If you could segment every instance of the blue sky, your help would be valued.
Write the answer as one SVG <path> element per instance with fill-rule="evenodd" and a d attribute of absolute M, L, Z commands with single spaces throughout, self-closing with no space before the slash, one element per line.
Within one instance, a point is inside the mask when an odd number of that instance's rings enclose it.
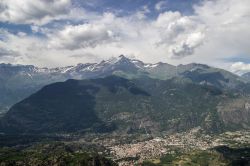
<path fill-rule="evenodd" d="M 158 0 L 125 0 L 121 1 L 113 0 L 75 0 L 71 1 L 73 7 L 83 8 L 83 9 L 87 10 L 101 14 L 107 12 L 111 12 L 115 13 L 119 16 L 126 16 L 130 15 L 139 10 L 141 10 L 146 6 L 150 12 L 146 14 L 148 18 L 146 19 L 154 19 L 163 11 L 178 11 L 185 15 L 189 15 L 193 14 L 193 6 L 194 4 L 198 4 L 202 1 L 200 0 L 164 0 L 166 1 Z M 32 33 L 31 29 L 30 24 L 24 24 L 20 23 L 16 24 L 10 23 L 7 21 L 3 21 L 1 22 L 0 23 L 0 27 L 4 28 L 13 33 L 22 32 L 28 33 Z M 71 25 L 72 24 L 80 23 L 79 22 L 75 22 L 75 20 L 66 20 L 68 21 L 72 21 Z M 157 3 L 159 8 L 157 11 Z M 64 22 L 65 20 L 61 21 Z M 53 21 L 52 24 L 54 23 Z"/>
<path fill-rule="evenodd" d="M 250 35 L 250 0 L 130 0 L 37 0 L 0 0 L 0 63 L 8 63 L 31 64 L 38 66 L 56 67 L 60 66 L 73 65 L 78 63 L 95 62 L 122 54 L 132 58 L 136 58 L 146 62 L 153 63 L 160 61 L 175 64 L 184 64 L 193 62 L 202 63 L 230 70 L 239 74 L 250 71 L 250 51 L 248 39 Z"/>
<path fill-rule="evenodd" d="M 74 5 L 79 5 L 90 10 L 94 10 L 98 12 L 119 11 L 123 11 L 120 13 L 124 14 L 122 15 L 132 13 L 144 6 L 147 6 L 152 12 L 148 15 L 151 17 L 156 17 L 160 11 L 155 10 L 155 6 L 160 3 L 162 3 L 162 7 L 161 11 L 167 11 L 165 10 L 172 11 L 179 11 L 185 14 L 191 14 L 193 11 L 193 7 L 192 9 L 193 4 L 199 3 L 201 1 L 199 0 L 164 0 L 166 1 L 158 0 L 125 0 L 121 1 L 113 0 L 87 0 L 83 1 L 75 0 L 73 2 Z"/>

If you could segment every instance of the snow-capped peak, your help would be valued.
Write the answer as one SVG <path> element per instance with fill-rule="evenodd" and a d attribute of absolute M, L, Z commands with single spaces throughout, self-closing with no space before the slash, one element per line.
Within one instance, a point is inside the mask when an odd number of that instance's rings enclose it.
<path fill-rule="evenodd" d="M 53 68 L 41 68 L 30 65 L 18 65 L 4 64 L 0 64 L 1 68 L 0 67 L 0 72 L 5 70 L 6 66 L 8 68 L 12 68 L 11 71 L 13 71 L 13 70 L 17 72 L 21 71 L 27 74 L 35 75 L 36 74 L 51 74 L 56 76 L 57 75 L 63 75 L 67 77 L 70 76 L 70 78 L 75 78 L 75 76 L 77 76 L 76 78 L 84 78 L 86 74 L 87 75 L 89 76 L 93 74 L 95 75 L 107 73 L 111 73 L 117 70 L 127 71 L 131 72 L 135 72 L 138 70 L 150 70 L 164 63 L 149 64 L 151 63 L 145 63 L 137 59 L 130 59 L 123 55 L 121 55 L 117 57 L 113 57 L 107 60 L 104 60 L 99 63 L 80 63 L 76 65 L 72 66 L 61 67 Z"/>
<path fill-rule="evenodd" d="M 128 58 L 123 55 L 118 56 L 120 57 L 112 57 L 106 61 L 103 61 L 103 62 L 111 64 L 115 64 L 119 62 L 129 62 L 132 60 Z"/>

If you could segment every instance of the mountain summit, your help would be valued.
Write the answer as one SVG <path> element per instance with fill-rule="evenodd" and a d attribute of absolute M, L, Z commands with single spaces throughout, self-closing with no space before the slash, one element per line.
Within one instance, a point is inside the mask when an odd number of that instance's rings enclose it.
<path fill-rule="evenodd" d="M 222 88 L 232 88 L 236 89 L 244 83 L 244 79 L 236 75 L 224 70 L 215 68 L 200 64 L 191 64 L 174 66 L 169 64 L 160 62 L 155 64 L 145 63 L 139 60 L 128 58 L 121 54 L 120 56 L 101 61 L 100 63 L 94 63 L 78 64 L 75 66 L 71 66 L 56 68 L 40 68 L 30 65 L 22 65 L 0 64 L 0 112 L 4 112 L 8 110 L 10 106 L 27 97 L 44 86 L 51 83 L 64 81 L 68 79 L 78 79 L 78 80 L 104 77 L 112 75 L 115 75 L 129 79 L 132 79 L 146 77 L 163 80 L 171 79 L 175 77 L 182 79 L 186 79 L 199 84 L 207 84 Z"/>

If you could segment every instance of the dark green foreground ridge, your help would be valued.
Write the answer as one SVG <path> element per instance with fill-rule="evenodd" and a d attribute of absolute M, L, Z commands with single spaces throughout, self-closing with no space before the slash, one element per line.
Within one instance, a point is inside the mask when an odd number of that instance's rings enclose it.
<path fill-rule="evenodd" d="M 52 143 L 48 144 L 40 144 L 24 149 L 20 150 L 13 148 L 0 148 L 0 166 L 33 166 L 37 165 L 46 166 L 56 166 L 54 165 L 61 166 L 118 166 L 112 160 L 107 159 L 100 155 L 93 153 L 81 151 L 82 150 L 75 151 L 74 146 L 70 146 L 62 143 Z"/>

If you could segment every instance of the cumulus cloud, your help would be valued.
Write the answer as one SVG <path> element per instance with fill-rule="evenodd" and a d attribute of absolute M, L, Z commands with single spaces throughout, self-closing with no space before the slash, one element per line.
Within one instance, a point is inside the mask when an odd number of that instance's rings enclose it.
<path fill-rule="evenodd" d="M 200 46 L 205 38 L 205 32 L 204 34 L 205 26 L 203 24 L 193 18 L 194 17 L 183 16 L 178 12 L 167 12 L 160 14 L 158 18 L 155 23 L 156 27 L 158 27 L 161 35 L 160 41 L 156 44 L 159 46 L 163 46 L 162 45 L 168 48 L 169 52 L 169 56 L 174 58 L 179 57 L 179 58 L 193 54 L 195 49 Z"/>
<path fill-rule="evenodd" d="M 180 42 L 175 45 L 171 46 L 169 50 L 175 58 L 176 57 L 181 57 L 194 54 L 195 47 L 196 48 L 202 44 L 205 37 L 205 35 L 204 34 L 200 32 L 195 32 L 197 33 L 192 33 L 188 35 L 187 34 L 187 38 Z"/>
<path fill-rule="evenodd" d="M 139 10 L 136 12 L 135 16 L 139 19 L 144 19 L 148 16 L 146 15 L 149 14 L 151 12 L 148 7 L 149 6 L 144 5 L 146 6 L 144 6 Z"/>
<path fill-rule="evenodd" d="M 166 8 L 167 4 L 167 1 L 161 1 L 157 3 L 156 2 L 155 9 L 158 11 L 160 11 Z"/>
<path fill-rule="evenodd" d="M 76 9 L 73 18 L 70 0 L 24 0 L 20 1 L 10 0 L 0 0 L 0 18 L 1 22 L 7 22 L 19 24 L 28 24 L 31 28 L 33 34 L 17 33 L 13 34 L 10 32 L 0 35 L 0 47 L 4 50 L 2 54 L 11 56 L 12 53 L 19 53 L 19 57 L 15 59 L 20 63 L 30 63 L 42 66 L 55 66 L 79 63 L 79 61 L 88 63 L 91 59 L 89 55 L 94 55 L 93 61 L 99 59 L 103 59 L 121 54 L 125 54 L 139 58 L 147 62 L 152 62 L 163 61 L 174 64 L 194 62 L 201 63 L 206 63 L 220 67 L 224 64 L 229 70 L 231 63 L 218 60 L 237 55 L 250 55 L 249 39 L 250 33 L 250 0 L 219 0 L 213 1 L 205 0 L 194 8 L 194 13 L 187 16 L 183 15 L 181 12 L 163 11 L 160 3 L 154 9 L 161 13 L 155 18 L 149 17 L 151 13 L 147 6 L 143 6 L 136 11 L 127 15 L 116 14 L 111 12 L 107 13 L 96 13 L 88 11 L 82 8 Z M 44 26 L 45 23 L 70 17 L 70 22 L 62 21 L 57 22 L 52 26 Z M 244 68 L 239 68 L 239 70 L 244 70 Z M 71 16 L 67 15 L 69 11 Z"/>
<path fill-rule="evenodd" d="M 226 58 L 231 57 L 236 55 L 240 56 L 241 55 L 249 56 L 250 54 L 249 42 L 250 30 L 250 0 L 241 0 L 240 2 L 236 0 L 217 0 L 215 1 L 203 1 L 203 3 L 199 5 L 194 7 L 195 14 L 194 16 L 206 25 L 206 32 L 205 43 L 200 47 L 196 51 L 195 56 L 193 56 L 193 61 L 205 62 L 213 64 L 218 61 L 219 58 Z"/>
<path fill-rule="evenodd" d="M 1 59 L 3 57 L 16 56 L 17 54 L 16 52 L 7 47 L 6 43 L 8 39 L 8 35 L 9 33 L 7 31 L 0 29 L 0 55 Z"/>
<path fill-rule="evenodd" d="M 7 22 L 19 24 L 44 24 L 49 22 L 53 20 L 56 20 L 60 18 L 66 17 L 69 11 L 69 7 L 71 6 L 71 0 L 1 0 L 0 3 L 0 20 L 3 22 Z"/>
<path fill-rule="evenodd" d="M 0 57 L 7 57 L 14 56 L 18 56 L 18 53 L 11 50 L 6 50 L 8 49 L 2 48 L 0 46 Z"/>
<path fill-rule="evenodd" d="M 107 29 L 104 25 L 86 24 L 81 24 L 83 25 L 79 25 L 73 26 L 71 25 L 67 26 L 62 30 L 57 33 L 50 36 L 51 40 L 49 44 L 50 49 L 51 48 L 61 48 L 73 50 L 76 49 L 90 47 L 95 47 L 100 44 L 107 43 L 105 42 L 109 43 L 115 40 L 115 36 L 112 30 Z"/>

